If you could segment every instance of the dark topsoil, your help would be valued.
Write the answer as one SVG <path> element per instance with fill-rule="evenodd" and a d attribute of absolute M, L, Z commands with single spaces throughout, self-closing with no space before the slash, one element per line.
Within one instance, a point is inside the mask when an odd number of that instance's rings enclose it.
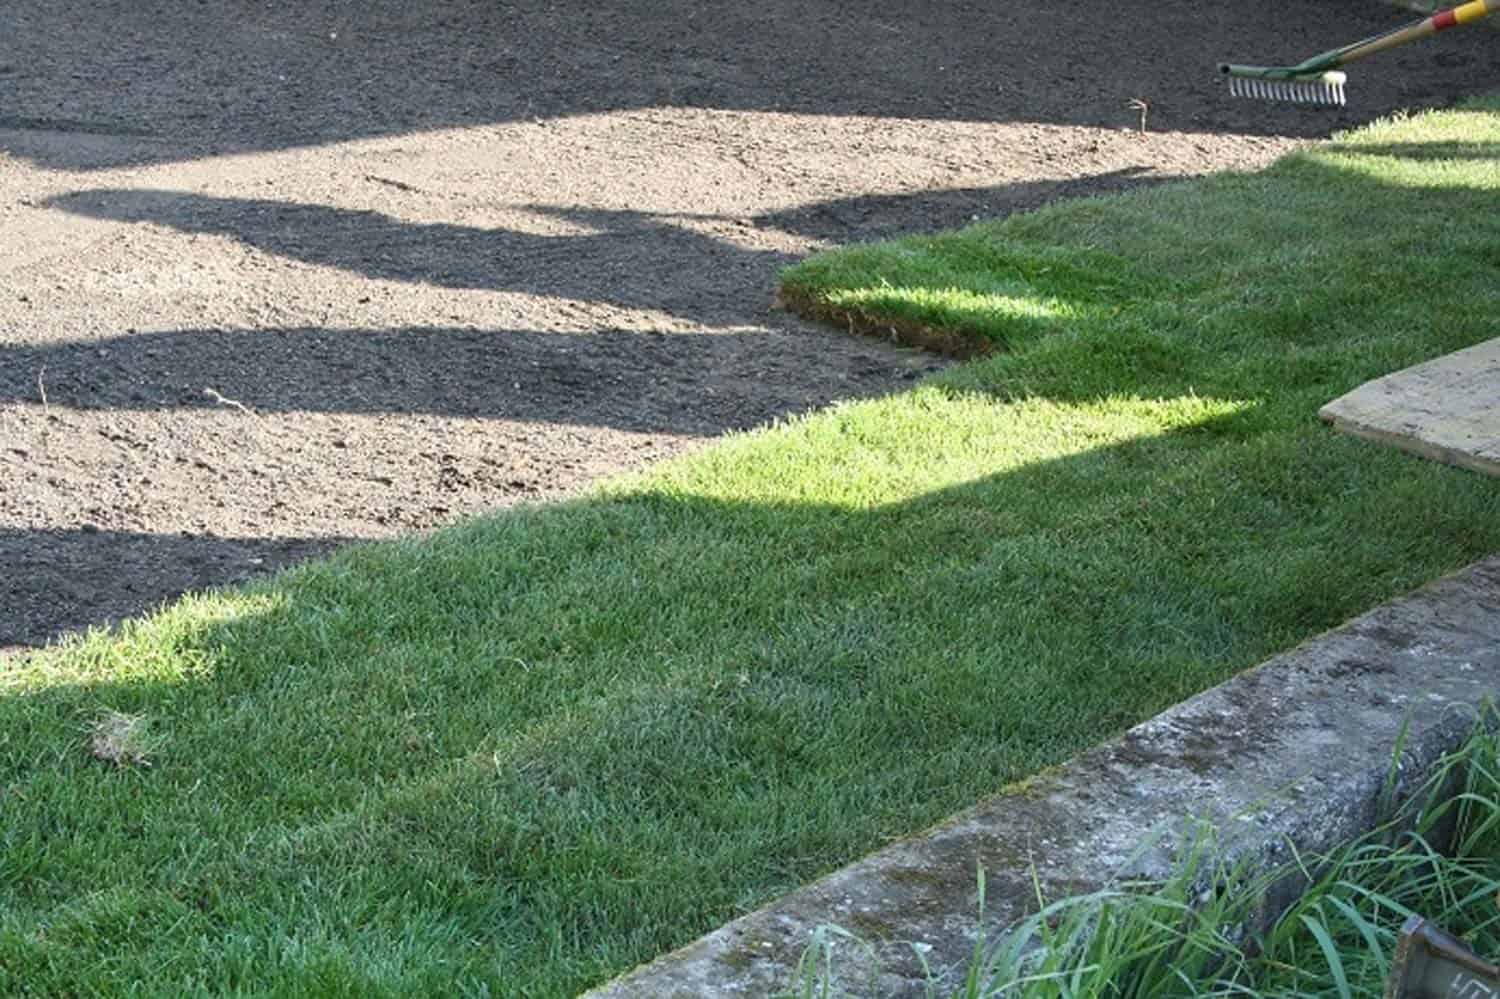
<path fill-rule="evenodd" d="M 1385 55 L 1351 72 L 1351 107 L 1339 112 L 1229 100 L 1213 69 L 1218 60 L 1287 62 L 1400 22 L 1408 15 L 1374 2 L 1186 3 L 913 3 L 890 0 L 522 2 L 11 0 L 0 8 L 0 647 L 21 647 L 152 607 L 182 590 L 221 584 L 313 556 L 345 541 L 420 529 L 518 501 L 563 495 L 602 475 L 682 451 L 716 435 L 844 398 L 893 390 L 940 362 L 923 355 L 805 325 L 770 308 L 778 267 L 820 245 L 954 225 L 1074 195 L 1267 162 L 1292 145 L 1403 107 L 1438 106 L 1495 81 L 1500 35 L 1473 29 Z M 1146 133 L 1129 103 L 1147 101 Z"/>

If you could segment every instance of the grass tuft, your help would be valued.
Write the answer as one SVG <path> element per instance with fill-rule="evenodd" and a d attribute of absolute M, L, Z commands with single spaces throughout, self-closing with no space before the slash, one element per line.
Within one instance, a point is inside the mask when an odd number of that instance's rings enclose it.
<path fill-rule="evenodd" d="M 133 766 L 148 768 L 152 766 L 145 751 L 145 718 L 108 710 L 91 724 L 88 742 L 89 754 L 95 759 L 118 767 Z"/>
<path fill-rule="evenodd" d="M 1243 862 L 1227 861 L 1212 829 L 1201 829 L 1165 884 L 1125 883 L 1082 895 L 1042 902 L 1036 913 L 991 943 L 981 939 L 957 989 L 930 980 L 928 994 L 956 999 L 1089 999 L 1227 997 L 1246 999 L 1379 999 L 1383 996 L 1400 927 L 1416 913 L 1460 936 L 1484 958 L 1500 950 L 1500 775 L 1494 767 L 1500 745 L 1493 712 L 1466 744 L 1444 758 L 1389 823 L 1328 854 L 1251 872 Z M 838 977 L 857 961 L 869 965 L 873 951 L 856 936 L 834 927 L 820 927 L 809 944 L 794 995 L 802 999 L 843 999 Z M 1265 898 L 1280 897 L 1289 882 L 1301 886 L 1302 896 L 1284 913 L 1264 913 Z"/>

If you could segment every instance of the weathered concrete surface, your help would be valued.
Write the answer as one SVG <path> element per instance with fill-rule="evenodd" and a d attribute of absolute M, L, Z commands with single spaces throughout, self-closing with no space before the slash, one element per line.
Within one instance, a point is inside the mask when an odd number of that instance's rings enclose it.
<path fill-rule="evenodd" d="M 1500 476 L 1500 337 L 1367 383 L 1321 408 L 1319 416 L 1341 430 L 1430 458 Z"/>
<path fill-rule="evenodd" d="M 1172 863 L 1167 849 L 1138 850 L 1152 834 L 1206 820 L 1216 825 L 1226 857 L 1270 865 L 1285 860 L 1287 842 L 1312 853 L 1329 849 L 1383 822 L 1392 797 L 1382 794 L 1403 723 L 1411 723 L 1399 765 L 1398 794 L 1419 784 L 1442 753 L 1458 745 L 1474 724 L 1481 704 L 1500 690 L 1500 555 L 1379 608 L 1172 709 L 1058 770 L 802 889 L 590 994 L 595 999 L 773 995 L 788 986 L 813 929 L 835 923 L 875 943 L 874 958 L 852 947 L 842 950 L 840 986 L 857 996 L 921 995 L 924 978 L 912 944 L 951 985 L 972 951 L 977 926 L 976 867 L 986 868 L 986 932 L 991 934 L 1024 916 L 1034 898 L 1033 871 L 1049 899 L 1097 887 L 1122 877 L 1161 877 Z"/>

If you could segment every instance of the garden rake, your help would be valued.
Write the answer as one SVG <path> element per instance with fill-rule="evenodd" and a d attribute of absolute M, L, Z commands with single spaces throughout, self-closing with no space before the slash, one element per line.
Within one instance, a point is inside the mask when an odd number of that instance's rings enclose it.
<path fill-rule="evenodd" d="M 1344 105 L 1346 76 L 1339 68 L 1351 62 L 1406 43 L 1428 37 L 1440 31 L 1479 20 L 1500 8 L 1500 0 L 1472 0 L 1460 6 L 1439 12 L 1422 20 L 1315 56 L 1295 65 L 1278 67 L 1231 64 L 1220 64 L 1220 72 L 1229 78 L 1230 93 L 1234 96 L 1325 105 Z"/>

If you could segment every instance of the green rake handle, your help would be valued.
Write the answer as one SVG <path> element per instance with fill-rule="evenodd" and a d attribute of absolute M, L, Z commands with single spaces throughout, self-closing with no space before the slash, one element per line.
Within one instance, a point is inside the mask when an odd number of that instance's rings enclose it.
<path fill-rule="evenodd" d="M 1406 43 L 1428 37 L 1441 31 L 1478 20 L 1500 8 L 1500 0 L 1473 0 L 1463 5 L 1442 11 L 1420 21 L 1320 54 L 1294 66 L 1277 67 L 1225 64 L 1220 67 L 1222 73 L 1235 77 L 1281 80 L 1291 80 L 1319 75 L 1354 61 Z"/>

